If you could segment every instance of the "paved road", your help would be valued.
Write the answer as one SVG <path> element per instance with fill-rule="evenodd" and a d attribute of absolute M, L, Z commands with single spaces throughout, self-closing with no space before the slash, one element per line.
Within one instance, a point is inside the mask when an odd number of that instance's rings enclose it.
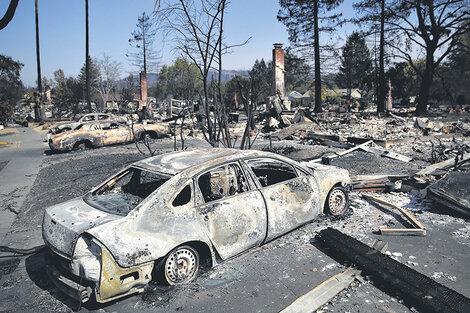
<path fill-rule="evenodd" d="M 35 180 L 42 160 L 45 147 L 40 134 L 32 129 L 22 127 L 11 130 L 6 129 L 2 131 L 0 141 L 5 142 L 20 142 L 19 146 L 14 145 L 0 149 L 0 164 L 4 164 L 8 162 L 4 168 L 0 170 L 0 243 L 3 243 L 5 236 L 19 211 Z"/>

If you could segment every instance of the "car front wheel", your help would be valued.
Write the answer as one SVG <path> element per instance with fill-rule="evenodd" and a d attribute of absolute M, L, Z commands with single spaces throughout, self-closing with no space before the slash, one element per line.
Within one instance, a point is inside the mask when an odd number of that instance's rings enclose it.
<path fill-rule="evenodd" d="M 330 191 L 327 198 L 327 210 L 329 214 L 334 215 L 341 215 L 345 213 L 349 206 L 349 198 L 348 193 L 344 188 L 340 187 L 333 187 Z"/>
<path fill-rule="evenodd" d="M 198 273 L 199 269 L 199 255 L 197 251 L 193 248 L 189 246 L 180 246 L 171 251 L 168 255 L 165 260 L 163 269 L 166 282 L 170 285 L 176 285 L 186 283 L 193 281 L 196 277 Z"/>

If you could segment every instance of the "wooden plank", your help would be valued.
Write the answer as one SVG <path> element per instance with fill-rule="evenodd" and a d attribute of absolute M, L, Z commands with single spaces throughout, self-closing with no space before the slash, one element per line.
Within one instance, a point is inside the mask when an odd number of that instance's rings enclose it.
<path fill-rule="evenodd" d="M 373 141 L 371 140 L 368 141 L 356 146 L 344 151 L 340 152 L 334 154 L 311 160 L 307 162 L 303 162 L 307 167 L 308 165 L 308 163 L 317 163 L 322 162 L 322 159 L 327 157 L 328 161 L 326 164 L 330 164 L 328 162 L 337 157 L 342 156 L 349 153 L 361 148 L 362 147 L 367 145 L 371 143 Z"/>
<path fill-rule="evenodd" d="M 456 159 L 452 158 L 435 164 L 433 164 L 417 172 L 415 175 L 421 176 L 422 175 L 429 175 L 433 173 L 434 171 L 439 170 L 450 168 L 455 165 L 455 160 Z M 465 153 L 462 157 L 457 163 L 458 164 L 470 160 L 470 153 Z"/>
<path fill-rule="evenodd" d="M 385 253 L 388 249 L 388 243 L 380 240 L 374 239 L 372 243 L 370 245 L 371 248 L 373 248 L 382 253 Z"/>
<path fill-rule="evenodd" d="M 409 157 L 386 150 L 380 148 L 374 147 L 366 147 L 364 146 L 359 149 L 382 156 L 401 161 L 406 163 L 412 161 L 413 159 Z"/>
<path fill-rule="evenodd" d="M 423 225 L 412 216 L 409 212 L 404 209 L 386 201 L 382 199 L 374 197 L 369 195 L 363 194 L 362 196 L 366 199 L 371 200 L 378 203 L 394 208 L 400 211 L 414 227 L 424 230 L 425 229 Z"/>
<path fill-rule="evenodd" d="M 319 285 L 315 288 L 297 299 L 290 305 L 280 312 L 285 313 L 314 312 L 337 294 L 350 285 L 354 280 L 356 276 L 360 275 L 361 271 L 349 268 L 342 273 L 335 275 Z"/>
<path fill-rule="evenodd" d="M 352 175 L 351 178 L 352 181 L 361 181 L 382 180 L 386 180 L 394 182 L 395 181 L 407 178 L 409 177 L 409 174 L 382 174 L 376 175 L 373 174 L 369 175 Z"/>
<path fill-rule="evenodd" d="M 311 123 L 303 121 L 298 123 L 279 130 L 272 133 L 270 135 L 273 139 L 277 138 L 278 140 L 282 140 L 299 130 L 304 129 Z"/>
<path fill-rule="evenodd" d="M 399 229 L 389 228 L 386 226 L 384 226 L 379 228 L 380 233 L 383 235 L 407 236 L 411 235 L 412 236 L 426 236 L 426 231 L 425 229 L 411 228 Z"/>
<path fill-rule="evenodd" d="M 335 155 L 342 156 L 349 153 L 366 146 L 373 142 L 372 141 L 372 139 L 361 144 L 355 146 L 345 151 L 344 151 L 337 153 Z"/>

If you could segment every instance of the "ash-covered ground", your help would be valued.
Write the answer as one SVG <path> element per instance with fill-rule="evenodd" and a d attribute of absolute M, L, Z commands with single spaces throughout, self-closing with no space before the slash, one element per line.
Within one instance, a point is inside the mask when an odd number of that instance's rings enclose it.
<path fill-rule="evenodd" d="M 389 243 L 388 254 L 395 259 L 442 284 L 470 298 L 470 274 L 468 270 L 470 250 L 470 220 L 440 207 L 435 207 L 419 190 L 408 193 L 399 192 L 375 195 L 407 209 L 426 227 L 427 237 L 380 236 L 377 229 L 384 225 L 401 228 L 398 214 L 372 204 L 361 198 L 360 192 L 351 193 L 351 209 L 344 217 L 321 216 L 314 221 L 264 245 L 242 254 L 202 274 L 195 282 L 176 288 L 163 287 L 153 283 L 148 285 L 144 293 L 128 297 L 105 305 L 87 304 L 80 307 L 56 289 L 49 281 L 44 270 L 46 254 L 42 251 L 21 259 L 11 273 L 5 273 L 0 280 L 0 312 L 68 312 L 72 310 L 106 312 L 277 312 L 330 277 L 343 271 L 349 264 L 339 263 L 329 256 L 328 248 L 321 246 L 315 238 L 319 231 L 327 227 L 333 227 L 367 244 L 378 238 Z M 142 158 L 133 145 L 124 145 L 71 153 L 45 156 L 38 176 L 5 242 L 10 246 L 21 247 L 41 243 L 41 218 L 46 207 L 81 195 L 126 165 Z M 399 294 L 395 294 L 367 277 L 362 281 L 356 281 L 318 311 L 321 312 L 416 312 L 415 308 L 405 302 Z M 334 165 L 347 168 L 354 174 L 394 173 L 398 170 L 405 172 L 424 164 L 408 164 L 359 151 L 336 160 Z M 275 144 L 276 151 L 298 160 L 315 158 L 333 150 L 324 146 L 304 145 L 287 141 L 283 141 Z M 170 139 L 163 139 L 159 152 L 172 151 L 172 143 Z M 261 140 L 256 145 L 258 149 L 269 147 L 268 143 Z M 201 140 L 189 142 L 190 146 L 205 145 Z"/>

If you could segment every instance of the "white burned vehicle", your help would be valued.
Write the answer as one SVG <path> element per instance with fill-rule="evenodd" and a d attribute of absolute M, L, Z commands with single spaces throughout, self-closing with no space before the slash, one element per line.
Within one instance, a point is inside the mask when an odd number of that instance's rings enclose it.
<path fill-rule="evenodd" d="M 213 266 L 248 249 L 261 245 L 312 220 L 322 213 L 343 214 L 349 206 L 348 190 L 350 179 L 347 171 L 336 167 L 320 165 L 309 167 L 273 153 L 249 150 L 219 149 L 213 148 L 169 153 L 153 157 L 134 163 L 92 190 L 84 196 L 51 207 L 46 210 L 43 221 L 43 239 L 52 252 L 47 271 L 57 286 L 69 295 L 82 302 L 88 301 L 93 294 L 97 302 L 105 302 L 143 290 L 152 277 L 159 277 L 171 286 L 195 280 L 202 264 Z"/>
<path fill-rule="evenodd" d="M 168 134 L 168 124 L 153 124 L 149 123 L 145 124 L 137 124 L 131 125 L 114 120 L 102 120 L 97 122 L 89 122 L 81 124 L 72 130 L 51 136 L 48 143 L 51 151 L 70 151 L 78 149 L 93 148 L 116 144 L 123 144 L 132 142 L 136 139 L 140 140 L 144 140 L 148 137 L 154 139 L 160 138 Z"/>

